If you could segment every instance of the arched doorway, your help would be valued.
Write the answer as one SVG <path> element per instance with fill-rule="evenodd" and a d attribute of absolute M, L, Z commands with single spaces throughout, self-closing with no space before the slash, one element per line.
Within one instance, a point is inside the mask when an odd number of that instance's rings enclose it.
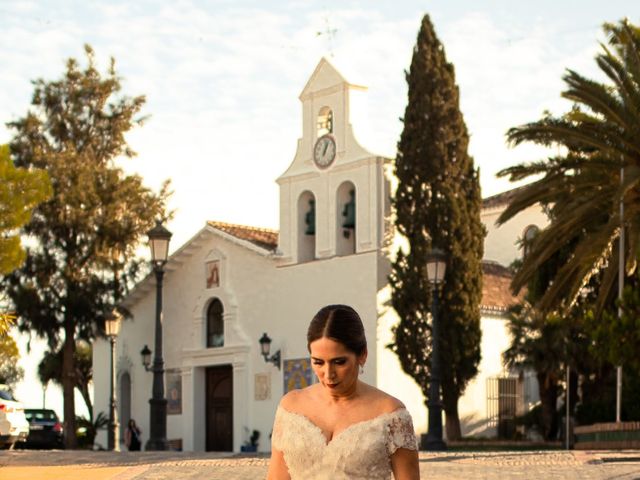
<path fill-rule="evenodd" d="M 119 413 L 120 423 L 120 442 L 124 442 L 125 434 L 127 425 L 131 417 L 131 378 L 129 372 L 124 372 L 120 378 L 120 391 L 119 395 L 120 405 Z"/>
<path fill-rule="evenodd" d="M 206 451 L 233 451 L 233 372 L 231 364 L 221 366 L 211 367 L 206 369 Z"/>

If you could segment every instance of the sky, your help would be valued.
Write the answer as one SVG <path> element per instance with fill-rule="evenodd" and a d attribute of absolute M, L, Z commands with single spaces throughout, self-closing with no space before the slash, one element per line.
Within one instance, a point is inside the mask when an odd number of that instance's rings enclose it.
<path fill-rule="evenodd" d="M 122 94 L 147 96 L 142 114 L 150 116 L 144 125 L 130 132 L 126 138 L 139 156 L 119 163 L 127 172 L 141 175 L 146 185 L 157 191 L 164 179 L 171 179 L 173 195 L 168 206 L 176 213 L 168 227 L 174 234 L 171 251 L 180 247 L 210 220 L 278 229 L 278 189 L 275 181 L 293 161 L 297 140 L 302 134 L 300 92 L 323 55 L 351 82 L 369 87 L 362 104 L 351 119 L 358 142 L 370 151 L 393 159 L 408 95 L 404 72 L 408 69 L 422 16 L 428 12 L 449 61 L 455 65 L 461 108 L 471 137 L 470 150 L 480 171 L 484 198 L 514 187 L 506 179 L 495 179 L 497 171 L 520 162 L 540 159 L 548 153 L 532 146 L 507 147 L 504 135 L 508 128 L 538 119 L 545 110 L 561 113 L 570 107 L 561 97 L 563 72 L 568 68 L 601 80 L 593 59 L 604 39 L 600 25 L 627 17 L 636 24 L 640 19 L 640 4 L 635 0 L 543 0 L 520 2 L 505 0 L 406 0 L 276 1 L 220 0 L 128 1 L 0 0 L 0 143 L 7 143 L 13 133 L 4 125 L 27 114 L 33 92 L 32 79 L 56 80 L 62 76 L 67 58 L 76 58 L 85 66 L 83 46 L 86 42 L 94 48 L 98 67 L 104 73 L 112 56 L 122 80 Z M 26 404 L 42 405 L 42 389 L 35 400 L 32 375 L 18 388 Z M 36 346 L 24 363 L 30 372 L 39 359 Z"/>

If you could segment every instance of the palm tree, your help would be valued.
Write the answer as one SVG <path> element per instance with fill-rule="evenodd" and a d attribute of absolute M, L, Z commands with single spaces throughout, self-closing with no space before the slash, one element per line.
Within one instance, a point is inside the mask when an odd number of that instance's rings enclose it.
<path fill-rule="evenodd" d="M 76 340 L 76 348 L 74 353 L 75 365 L 75 386 L 81 394 L 89 413 L 89 420 L 93 420 L 93 411 L 89 387 L 93 379 L 92 364 L 92 347 L 90 343 L 85 340 Z M 42 384 L 45 385 L 50 381 L 62 386 L 62 375 L 63 351 L 60 349 L 54 352 L 49 351 L 45 353 L 38 367 L 38 375 Z"/>
<path fill-rule="evenodd" d="M 562 96 L 574 102 L 573 109 L 558 118 L 548 114 L 538 121 L 510 129 L 506 136 L 513 146 L 527 141 L 546 146 L 560 147 L 563 153 L 547 160 L 514 166 L 499 172 L 498 176 L 508 176 L 512 182 L 535 176 L 542 176 L 521 189 L 497 222 L 502 224 L 529 206 L 539 203 L 548 209 L 550 224 L 540 234 L 531 247 L 531 251 L 514 277 L 512 288 L 517 292 L 532 279 L 538 269 L 561 249 L 571 247 L 567 262 L 557 271 L 552 283 L 536 305 L 542 311 L 562 310 L 574 303 L 581 289 L 594 274 L 602 271 L 598 302 L 599 310 L 604 306 L 612 291 L 618 270 L 618 254 L 621 219 L 619 204 L 624 204 L 624 225 L 627 233 L 624 247 L 627 273 L 634 269 L 640 240 L 640 95 L 640 29 L 624 19 L 617 24 L 606 24 L 602 27 L 610 40 L 596 57 L 596 63 L 608 79 L 609 83 L 599 83 L 568 69 L 563 79 L 567 86 Z"/>

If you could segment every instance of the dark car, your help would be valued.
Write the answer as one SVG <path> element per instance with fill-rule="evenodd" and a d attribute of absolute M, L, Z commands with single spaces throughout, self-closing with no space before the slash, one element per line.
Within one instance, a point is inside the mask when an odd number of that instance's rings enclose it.
<path fill-rule="evenodd" d="M 25 409 L 25 415 L 29 423 L 30 428 L 28 437 L 24 445 L 25 448 L 58 449 L 64 448 L 63 443 L 63 430 L 62 425 L 55 411 L 48 409 Z"/>

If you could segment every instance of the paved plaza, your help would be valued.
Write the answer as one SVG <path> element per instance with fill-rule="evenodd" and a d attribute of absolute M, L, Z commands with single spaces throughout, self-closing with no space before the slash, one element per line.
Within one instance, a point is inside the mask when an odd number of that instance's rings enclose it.
<path fill-rule="evenodd" d="M 265 455 L 245 456 L 215 453 L 147 452 L 32 451 L 0 451 L 0 479 L 5 480 L 77 480 L 119 480 L 142 479 L 162 480 L 193 479 L 226 480 L 263 479 L 266 475 L 268 459 Z M 421 479 L 545 479 L 575 479 L 588 480 L 595 479 L 640 480 L 640 451 L 594 451 L 488 452 L 455 452 L 441 453 L 420 453 Z"/>

